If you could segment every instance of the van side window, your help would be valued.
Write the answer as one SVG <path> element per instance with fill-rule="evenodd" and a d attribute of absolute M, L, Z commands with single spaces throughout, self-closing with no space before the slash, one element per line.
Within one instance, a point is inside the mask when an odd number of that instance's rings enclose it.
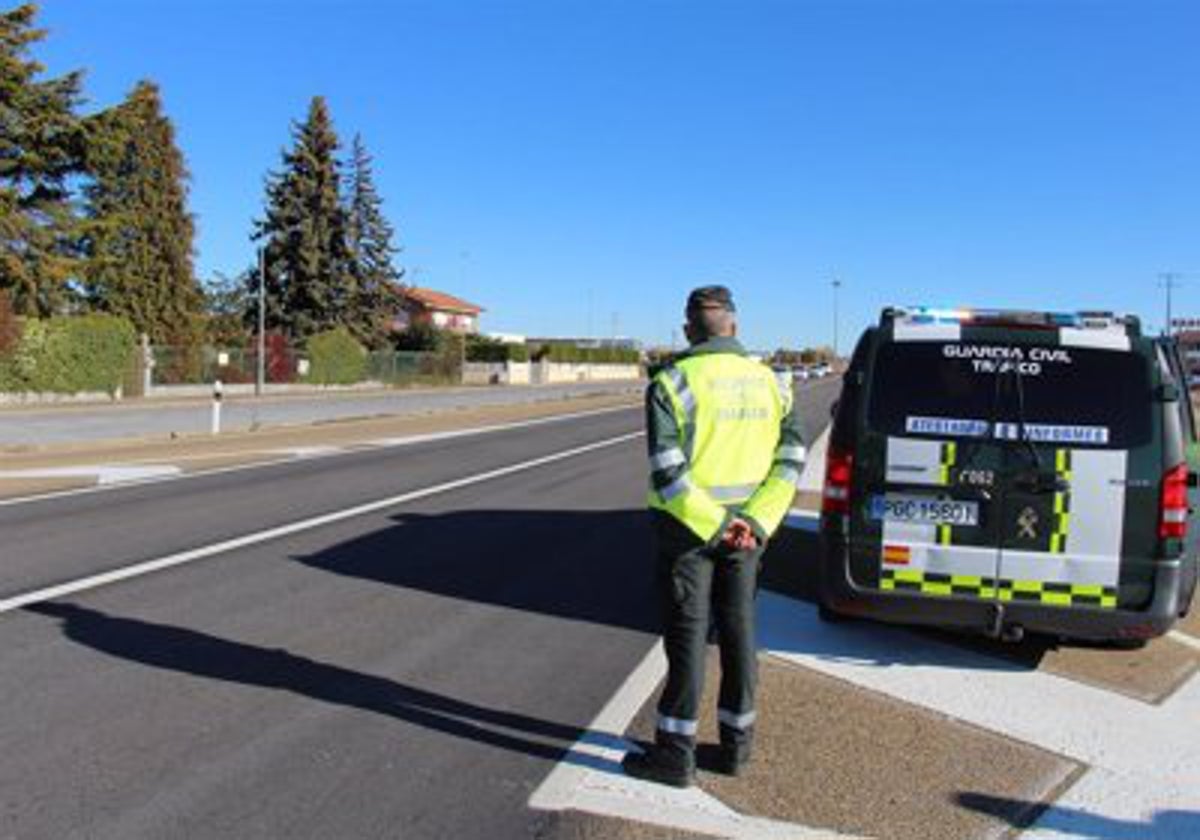
<path fill-rule="evenodd" d="M 1155 342 L 1158 362 L 1163 381 L 1175 383 L 1180 392 L 1180 398 L 1176 404 L 1182 427 L 1189 443 L 1197 442 L 1197 434 L 1194 414 L 1186 368 L 1180 355 L 1178 343 L 1170 339 L 1162 339 Z"/>

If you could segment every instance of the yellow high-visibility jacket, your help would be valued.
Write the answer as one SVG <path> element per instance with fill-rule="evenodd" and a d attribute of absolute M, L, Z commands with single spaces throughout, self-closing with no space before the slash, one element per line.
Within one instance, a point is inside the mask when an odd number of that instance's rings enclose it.
<path fill-rule="evenodd" d="M 674 516 L 707 544 L 719 538 L 734 515 L 744 518 L 763 542 L 778 528 L 794 500 L 806 453 L 794 406 L 790 375 L 777 377 L 768 367 L 747 357 L 740 344 L 733 338 L 716 338 L 695 346 L 656 375 L 646 391 L 647 434 L 650 463 L 649 506 Z"/>

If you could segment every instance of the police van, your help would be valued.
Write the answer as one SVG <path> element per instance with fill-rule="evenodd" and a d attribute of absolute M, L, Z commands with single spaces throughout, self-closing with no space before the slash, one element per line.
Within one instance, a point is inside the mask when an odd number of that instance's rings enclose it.
<path fill-rule="evenodd" d="M 860 340 L 849 365 L 830 431 L 821 519 L 821 616 L 866 616 L 889 621 L 973 629 L 1012 641 L 1029 631 L 1092 640 L 1141 640 L 1165 633 L 1188 609 L 1197 581 L 1196 534 L 1187 531 L 1196 487 L 1195 465 L 1189 466 L 1196 438 L 1184 370 L 1174 341 L 1143 336 L 1137 318 L 1106 313 L 1055 313 L 888 308 Z"/>

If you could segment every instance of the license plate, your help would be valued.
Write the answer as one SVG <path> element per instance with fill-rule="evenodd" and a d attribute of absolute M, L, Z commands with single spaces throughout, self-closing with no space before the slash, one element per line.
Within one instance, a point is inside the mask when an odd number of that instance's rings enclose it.
<path fill-rule="evenodd" d="M 979 520 L 979 503 L 898 494 L 874 495 L 871 506 L 872 519 L 897 522 L 975 526 Z"/>

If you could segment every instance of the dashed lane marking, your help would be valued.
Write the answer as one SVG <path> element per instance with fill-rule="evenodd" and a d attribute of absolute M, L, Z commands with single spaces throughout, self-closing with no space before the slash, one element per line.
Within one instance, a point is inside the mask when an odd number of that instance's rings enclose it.
<path fill-rule="evenodd" d="M 107 486 L 133 483 L 179 476 L 183 473 L 178 466 L 161 464 L 157 465 L 121 465 L 103 465 L 52 467 L 7 471 L 0 471 L 0 479 L 92 478 L 96 479 L 97 485 Z"/>
<path fill-rule="evenodd" d="M 0 600 L 0 615 L 27 606 L 178 566 L 238 549 L 255 545 L 401 505 L 406 503 L 522 472 L 624 443 L 643 436 L 644 432 L 636 431 L 517 463 L 337 511 L 129 566 Z"/>

